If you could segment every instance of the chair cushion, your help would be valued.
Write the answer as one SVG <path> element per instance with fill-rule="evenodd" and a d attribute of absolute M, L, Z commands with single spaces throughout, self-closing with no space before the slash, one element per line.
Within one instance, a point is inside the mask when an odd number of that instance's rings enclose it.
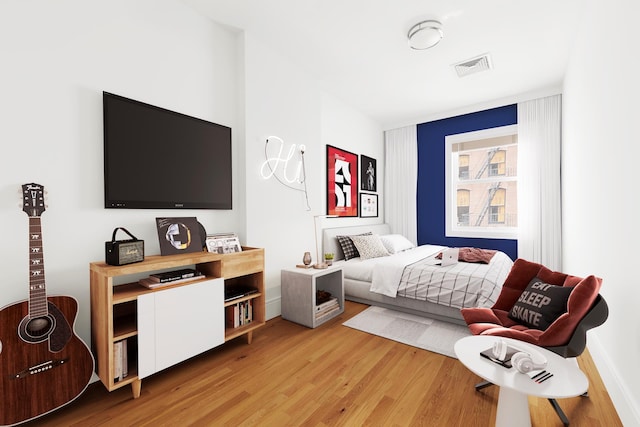
<path fill-rule="evenodd" d="M 544 282 L 535 276 L 529 283 L 509 312 L 508 317 L 516 322 L 533 329 L 546 330 L 559 316 L 567 311 L 567 301 L 571 292 L 574 287 L 568 287 L 552 285 Z"/>

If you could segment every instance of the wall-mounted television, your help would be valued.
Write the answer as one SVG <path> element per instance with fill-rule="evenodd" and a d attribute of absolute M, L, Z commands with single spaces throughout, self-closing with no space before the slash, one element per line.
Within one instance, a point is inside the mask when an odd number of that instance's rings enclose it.
<path fill-rule="evenodd" d="M 103 91 L 104 145 L 104 192 L 105 208 L 156 209 L 232 209 L 232 155 L 231 128 Z"/>

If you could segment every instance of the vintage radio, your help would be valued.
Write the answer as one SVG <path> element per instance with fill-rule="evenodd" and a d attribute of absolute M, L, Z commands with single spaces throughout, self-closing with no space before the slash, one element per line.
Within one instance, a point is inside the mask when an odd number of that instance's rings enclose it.
<path fill-rule="evenodd" d="M 144 241 L 138 239 L 123 227 L 119 227 L 113 230 L 112 241 L 105 242 L 105 258 L 107 264 L 117 266 L 144 261 Z M 122 230 L 131 237 L 131 239 L 125 240 L 116 240 L 116 234 L 118 230 Z"/>

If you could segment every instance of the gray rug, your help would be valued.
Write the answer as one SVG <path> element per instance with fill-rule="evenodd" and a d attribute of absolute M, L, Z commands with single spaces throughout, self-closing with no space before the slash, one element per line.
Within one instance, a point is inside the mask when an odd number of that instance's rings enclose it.
<path fill-rule="evenodd" d="M 455 358 L 454 345 L 456 341 L 471 334 L 467 327 L 446 322 L 396 311 L 380 307 L 372 306 L 347 321 L 343 325 L 402 343 Z"/>

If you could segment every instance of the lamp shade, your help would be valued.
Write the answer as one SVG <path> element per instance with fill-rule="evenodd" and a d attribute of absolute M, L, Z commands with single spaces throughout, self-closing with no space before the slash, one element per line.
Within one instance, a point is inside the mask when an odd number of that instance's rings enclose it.
<path fill-rule="evenodd" d="M 417 50 L 423 50 L 428 49 L 438 44 L 443 37 L 442 25 L 439 21 L 431 20 L 427 20 L 418 23 L 409 30 L 407 37 L 410 48 Z"/>

